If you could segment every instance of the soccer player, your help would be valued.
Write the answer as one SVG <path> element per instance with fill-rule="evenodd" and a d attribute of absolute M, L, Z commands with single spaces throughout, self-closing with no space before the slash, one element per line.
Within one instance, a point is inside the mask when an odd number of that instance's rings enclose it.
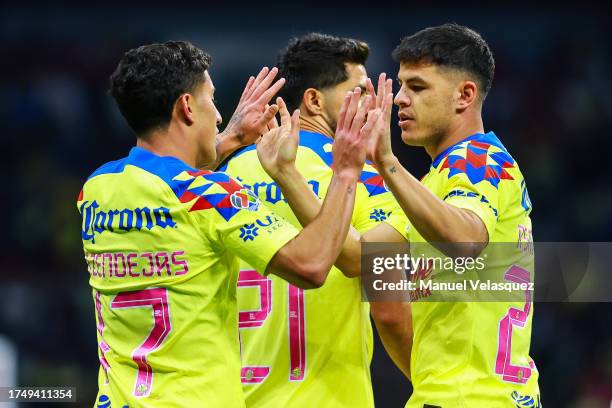
<path fill-rule="evenodd" d="M 387 236 L 389 241 L 404 242 L 407 220 L 390 192 L 386 190 L 375 168 L 367 164 L 360 176 L 356 196 L 355 210 L 351 220 L 353 240 L 358 248 L 338 259 L 323 288 L 306 292 L 275 276 L 263 277 L 246 262 L 242 262 L 238 288 L 239 317 L 242 358 L 242 379 L 248 407 L 372 407 L 374 403 L 369 369 L 373 346 L 370 308 L 367 302 L 362 302 L 359 261 L 351 258 L 359 251 L 360 232 L 364 240 Z M 339 126 L 339 112 L 347 90 L 359 87 L 364 98 L 367 75 L 364 65 L 369 53 L 368 44 L 357 40 L 315 33 L 292 40 L 279 57 L 278 66 L 286 82 L 281 92 L 290 109 L 300 108 L 299 146 L 296 139 L 275 142 L 271 139 L 259 143 L 260 156 L 272 164 L 260 164 L 255 145 L 239 150 L 222 169 L 235 177 L 275 211 L 296 226 L 308 224 L 319 210 L 320 204 L 317 197 L 325 197 L 332 179 L 332 148 Z M 373 315 L 385 344 L 396 348 L 398 354 L 409 354 L 410 342 L 409 305 L 390 302 L 373 306 Z M 292 188 L 291 183 L 280 186 L 274 180 L 280 177 L 272 171 L 273 179 L 263 168 L 271 169 L 284 153 L 296 158 L 297 171 L 306 177 L 305 191 L 295 194 L 297 212 L 293 213 L 282 193 Z M 277 153 L 276 146 L 285 142 L 294 143 L 287 149 Z M 261 154 L 262 145 L 269 147 L 272 155 Z M 300 208 L 310 202 L 310 207 Z"/>
<path fill-rule="evenodd" d="M 531 207 L 524 178 L 515 160 L 493 132 L 485 132 L 481 114 L 483 103 L 492 83 L 494 72 L 494 59 L 488 45 L 479 34 L 466 27 L 452 23 L 423 30 L 402 40 L 392 55 L 400 64 L 398 79 L 401 88 L 394 100 L 399 109 L 399 123 L 403 143 L 423 147 L 432 159 L 430 171 L 420 182 L 401 166 L 391 149 L 388 119 L 381 119 L 370 152 L 387 185 L 394 194 L 411 222 L 410 242 L 449 243 L 452 255 L 475 256 L 490 243 L 524 244 L 531 240 Z M 414 391 L 406 407 L 440 406 L 445 407 L 540 407 L 538 372 L 529 352 L 533 307 L 530 294 L 526 293 L 523 302 L 413 302 L 413 324 L 414 336 L 411 369 Z M 533 260 L 527 253 L 523 258 L 532 260 L 520 268 L 503 255 L 487 261 L 491 268 L 487 273 L 495 274 L 497 280 L 533 281 Z"/>
<path fill-rule="evenodd" d="M 275 274 L 302 288 L 321 287 L 345 239 L 354 204 L 356 184 L 365 159 L 366 138 L 378 114 L 368 114 L 369 121 L 363 126 L 367 107 L 359 107 L 359 92 L 347 93 L 334 146 L 334 172 L 324 206 L 315 220 L 300 232 L 264 206 L 256 196 L 227 174 L 197 169 L 217 161 L 215 143 L 220 116 L 213 101 L 214 87 L 208 69 L 211 57 L 187 42 L 169 42 L 138 47 L 125 53 L 111 79 L 111 93 L 128 123 L 137 134 L 136 145 L 125 158 L 101 166 L 87 180 L 77 200 L 82 219 L 82 238 L 95 305 L 100 364 L 97 407 L 145 406 L 150 407 L 243 407 L 244 399 L 241 385 L 236 296 L 239 256 L 264 276 Z M 277 108 L 264 107 L 280 85 L 271 85 L 276 72 L 265 70 L 248 81 L 230 131 L 250 139 L 245 130 L 261 134 Z M 298 111 L 292 116 L 281 106 L 281 126 L 264 133 L 262 141 L 298 131 Z"/>
<path fill-rule="evenodd" d="M 500 243 L 512 243 L 513 248 L 528 248 L 532 242 L 530 214 L 531 206 L 524 179 L 515 160 L 493 132 L 485 133 L 481 113 L 484 100 L 491 86 L 494 72 L 494 59 L 487 43 L 473 30 L 453 23 L 426 29 L 403 39 L 393 54 L 400 64 L 398 79 L 401 87 L 394 101 L 398 106 L 402 140 L 407 144 L 423 147 L 432 159 L 430 171 L 420 182 L 401 166 L 391 149 L 390 120 L 393 101 L 391 81 L 381 74 L 375 106 L 382 112 L 373 132 L 369 155 L 410 221 L 409 236 L 411 247 L 425 242 L 443 249 L 447 255 L 476 257 L 484 248 Z M 522 302 L 430 302 L 426 297 L 412 303 L 413 344 L 410 361 L 406 355 L 395 356 L 396 363 L 409 364 L 414 391 L 406 406 L 410 408 L 433 407 L 540 407 L 538 372 L 529 352 L 533 308 L 532 293 L 526 292 Z M 503 249 L 496 259 L 489 259 L 487 273 L 497 281 L 533 281 L 533 258 L 527 252 L 512 260 Z M 291 160 L 264 161 L 282 187 L 288 201 L 297 210 L 307 189 L 304 179 L 296 175 Z M 447 277 L 441 271 L 433 270 L 430 276 Z M 375 94 L 372 83 L 366 82 L 371 95 Z"/>

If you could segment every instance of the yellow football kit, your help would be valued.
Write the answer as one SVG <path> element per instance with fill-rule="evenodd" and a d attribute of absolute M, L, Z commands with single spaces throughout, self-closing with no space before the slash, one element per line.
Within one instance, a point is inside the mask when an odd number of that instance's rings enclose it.
<path fill-rule="evenodd" d="M 240 362 L 236 295 L 239 256 L 261 273 L 277 251 L 297 234 L 297 229 L 267 209 L 252 193 L 226 174 L 219 172 L 199 171 L 172 157 L 161 157 L 135 146 L 126 158 L 102 166 L 89 177 L 78 198 L 78 207 L 82 217 L 82 238 L 95 306 L 100 366 L 97 407 L 244 407 L 244 397 L 240 380 Z"/>
<path fill-rule="evenodd" d="M 521 298 L 516 301 L 456 301 L 434 302 L 422 290 L 412 304 L 414 338 L 411 363 L 411 369 L 414 392 L 406 406 L 410 408 L 434 407 L 455 408 L 540 407 L 537 369 L 529 354 L 533 306 L 532 291 L 518 292 Z M 447 203 L 472 211 L 483 221 L 489 236 L 489 244 L 483 253 L 489 255 L 486 264 L 489 268 L 479 277 L 487 276 L 496 282 L 533 282 L 534 271 L 530 213 L 531 207 L 524 179 L 516 163 L 494 133 L 476 134 L 448 148 L 433 161 L 429 172 L 421 181 L 432 193 Z M 425 239 L 412 227 L 409 233 L 413 253 Z M 425 274 L 429 280 L 440 271 L 433 270 Z M 457 276 L 457 280 L 475 276 L 469 274 Z"/>
<path fill-rule="evenodd" d="M 241 264 L 238 295 L 241 346 L 242 354 L 242 379 L 248 407 L 258 408 L 299 407 L 372 407 L 374 403 L 369 369 L 372 353 L 372 331 L 368 304 L 362 301 L 360 278 L 348 279 L 334 266 L 322 288 L 303 291 L 274 276 L 264 277 L 254 271 L 247 260 Z M 371 165 L 366 164 L 358 182 L 352 225 L 362 233 L 385 221 L 405 235 L 407 220 L 391 193 L 385 188 L 382 178 Z M 238 152 L 223 169 L 246 186 L 272 209 L 297 227 L 300 225 L 283 196 L 279 187 L 265 172 L 259 163 L 254 145 Z M 297 168 L 320 199 L 324 197 L 332 177 L 332 139 L 318 133 L 301 131 L 296 163 Z"/>

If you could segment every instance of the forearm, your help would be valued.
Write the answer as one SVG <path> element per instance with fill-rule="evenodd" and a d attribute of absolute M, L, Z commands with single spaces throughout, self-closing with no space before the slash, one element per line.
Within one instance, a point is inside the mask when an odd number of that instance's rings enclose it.
<path fill-rule="evenodd" d="M 410 379 L 410 364 L 412 344 L 412 324 L 410 304 L 399 302 L 371 302 L 371 313 L 377 329 L 377 331 L 385 349 L 392 360 L 408 379 Z"/>
<path fill-rule="evenodd" d="M 336 260 L 345 240 L 354 206 L 356 183 L 356 177 L 337 174 L 334 174 L 321 209 L 313 219 L 308 223 L 297 237 L 286 246 L 292 263 L 296 264 L 296 269 L 300 269 L 304 265 L 308 265 L 305 269 L 317 275 L 315 280 L 322 283 Z"/>
<path fill-rule="evenodd" d="M 318 197 L 312 190 L 302 175 L 294 168 L 288 170 L 276 180 L 281 188 L 282 192 L 293 212 L 302 226 L 305 227 L 311 223 L 320 211 L 322 203 Z M 361 234 L 354 227 L 349 227 L 349 231 L 340 253 L 334 264 L 348 277 L 355 277 L 360 275 L 360 265 L 361 247 L 360 242 Z"/>
<path fill-rule="evenodd" d="M 334 263 L 341 249 L 348 231 L 355 201 L 356 177 L 343 175 L 335 173 L 332 179 L 325 198 L 320 210 L 310 223 L 306 225 L 296 240 L 297 245 L 310 250 L 302 253 L 306 259 L 318 258 L 327 266 L 321 269 L 329 270 Z"/>
<path fill-rule="evenodd" d="M 275 178 L 280 187 L 282 192 L 295 216 L 303 227 L 311 223 L 318 214 L 322 206 L 322 202 L 310 187 L 304 178 L 295 167 L 291 167 Z"/>
<path fill-rule="evenodd" d="M 391 160 L 380 165 L 378 169 L 386 183 L 414 227 L 428 242 L 437 243 L 471 243 L 486 244 L 487 238 L 485 226 L 477 215 L 468 210 L 462 209 L 446 203 L 436 196 L 430 191 L 404 168 L 395 157 Z"/>

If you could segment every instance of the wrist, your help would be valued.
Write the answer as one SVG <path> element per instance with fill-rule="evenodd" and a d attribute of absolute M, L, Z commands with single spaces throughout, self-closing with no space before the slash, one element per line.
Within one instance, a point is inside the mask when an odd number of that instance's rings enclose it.
<path fill-rule="evenodd" d="M 217 136 L 216 153 L 219 161 L 223 160 L 232 153 L 237 150 L 245 146 L 241 141 L 238 133 L 231 131 L 226 130 Z"/>
<path fill-rule="evenodd" d="M 246 146 L 244 142 L 244 138 L 240 132 L 233 126 L 228 126 L 224 131 L 219 134 L 219 138 L 220 142 L 230 147 L 236 148 L 240 148 Z"/>
<path fill-rule="evenodd" d="M 392 154 L 389 155 L 374 161 L 374 163 L 379 173 L 393 173 L 399 169 L 400 165 L 398 160 L 396 156 Z"/>
<path fill-rule="evenodd" d="M 334 177 L 340 181 L 348 183 L 355 183 L 358 179 L 362 171 L 362 168 L 344 168 L 339 170 L 334 170 Z"/>
<path fill-rule="evenodd" d="M 274 175 L 271 175 L 275 182 L 282 186 L 292 185 L 296 183 L 296 181 L 302 178 L 302 176 L 299 172 L 295 166 L 295 162 L 290 164 L 282 165 Z"/>

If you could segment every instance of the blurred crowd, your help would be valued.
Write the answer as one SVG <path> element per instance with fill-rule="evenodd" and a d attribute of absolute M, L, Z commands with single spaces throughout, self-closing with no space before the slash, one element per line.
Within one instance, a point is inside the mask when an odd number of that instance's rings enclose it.
<path fill-rule="evenodd" d="M 535 241 L 612 241 L 612 188 L 609 158 L 612 118 L 612 26 L 603 13 L 585 8 L 540 12 L 530 9 L 487 11 L 480 7 L 469 13 L 450 5 L 435 12 L 420 9 L 403 16 L 401 10 L 356 10 L 344 20 L 332 17 L 341 11 L 329 6 L 324 14 L 304 7 L 298 14 L 249 14 L 242 20 L 228 7 L 219 6 L 186 11 L 135 8 L 129 9 L 55 10 L 8 6 L 0 16 L 0 121 L 2 128 L 4 197 L 1 241 L 0 332 L 17 346 L 20 385 L 76 385 L 82 406 L 91 406 L 97 385 L 97 356 L 93 304 L 81 247 L 76 197 L 87 175 L 102 163 L 124 156 L 136 140 L 107 94 L 108 78 L 124 51 L 137 45 L 172 39 L 187 39 L 213 54 L 212 76 L 221 113 L 228 120 L 249 75 L 264 65 L 273 66 L 278 51 L 292 36 L 317 31 L 368 40 L 373 50 L 367 67 L 372 78 L 384 70 L 394 78 L 398 68 L 389 55 L 401 37 L 430 25 L 453 21 L 475 28 L 489 42 L 496 59 L 496 77 L 484 108 L 485 129 L 495 131 L 518 162 L 525 176 L 532 203 Z M 608 407 L 612 398 L 612 303 L 543 303 L 535 305 L 531 352 L 540 371 L 542 402 L 547 407 Z M 379 347 L 374 359 L 372 374 L 379 407 L 401 407 L 411 389 Z M 430 161 L 422 149 L 403 146 L 394 128 L 394 146 L 404 165 L 419 178 L 427 171 Z M 375 28 L 358 20 L 367 17 L 386 23 Z"/>

